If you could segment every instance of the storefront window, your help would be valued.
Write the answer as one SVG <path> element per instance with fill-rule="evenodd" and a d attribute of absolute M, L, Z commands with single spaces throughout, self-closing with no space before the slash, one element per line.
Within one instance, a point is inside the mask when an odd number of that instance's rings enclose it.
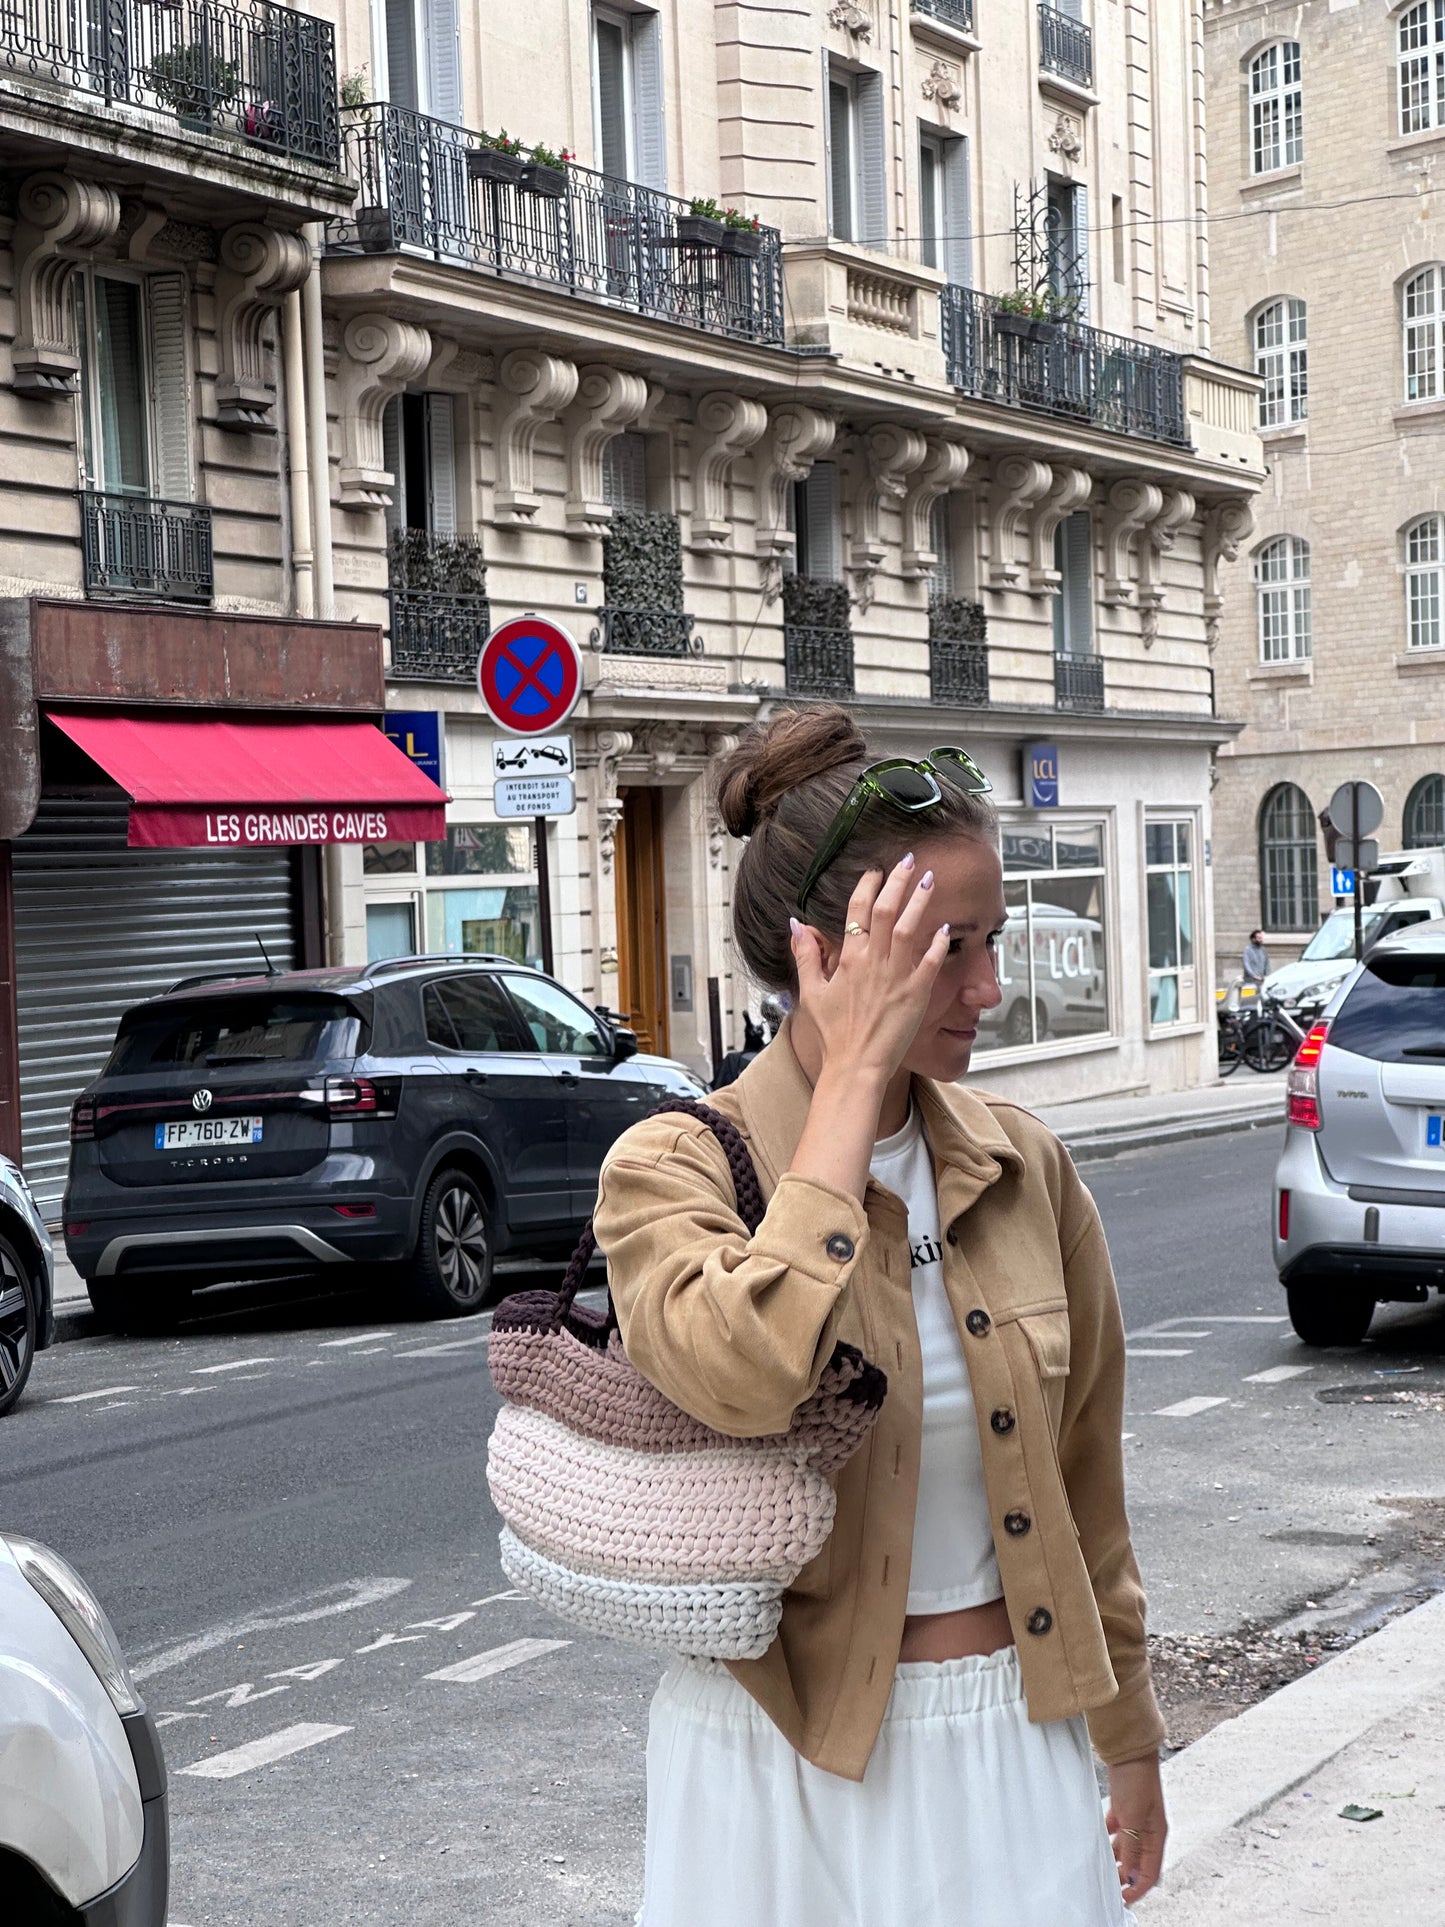
<path fill-rule="evenodd" d="M 446 841 L 426 844 L 426 868 L 428 876 L 529 875 L 534 871 L 531 824 L 479 823 L 454 823 L 448 825 Z"/>
<path fill-rule="evenodd" d="M 538 894 L 535 885 L 513 886 L 499 884 L 490 887 L 434 890 L 427 893 L 427 921 L 428 949 L 433 952 L 500 955 L 520 963 L 541 966 Z"/>
<path fill-rule="evenodd" d="M 390 903 L 369 902 L 366 909 L 368 961 L 373 962 L 391 957 L 413 955 L 416 950 L 414 905 L 409 901 Z"/>
<path fill-rule="evenodd" d="M 366 876 L 414 875 L 416 871 L 416 844 L 409 842 L 389 842 L 385 843 L 368 843 L 363 846 L 363 871 Z"/>
<path fill-rule="evenodd" d="M 1110 1032 L 1106 928 L 1107 890 L 1101 824 L 1004 825 L 1001 834 L 1008 920 L 998 948 L 998 973 L 1003 1002 L 981 1016 L 980 1051 L 1010 1049 Z"/>
<path fill-rule="evenodd" d="M 1150 1020 L 1152 1026 L 1194 1021 L 1197 1014 L 1196 975 L 1193 954 L 1193 921 L 1192 824 L 1186 821 L 1146 824 L 1145 836 Z"/>

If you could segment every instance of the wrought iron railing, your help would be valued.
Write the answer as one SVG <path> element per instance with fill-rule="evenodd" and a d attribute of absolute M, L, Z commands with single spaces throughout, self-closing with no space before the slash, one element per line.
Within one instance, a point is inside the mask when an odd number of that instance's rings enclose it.
<path fill-rule="evenodd" d="M 972 32 L 974 24 L 974 11 L 973 0 L 911 0 L 911 12 L 927 15 L 964 32 Z"/>
<path fill-rule="evenodd" d="M 180 127 L 198 134 L 224 133 L 285 157 L 337 167 L 341 157 L 334 33 L 331 23 L 270 0 L 4 0 L 0 7 L 0 74 L 43 82 L 170 115 Z"/>
<path fill-rule="evenodd" d="M 194 504 L 81 489 L 79 494 L 84 590 L 88 597 L 119 597 L 210 604 L 214 581 L 211 508 Z"/>
<path fill-rule="evenodd" d="M 1035 319 L 1002 309 L 997 298 L 956 283 L 942 290 L 943 339 L 950 380 L 959 389 L 981 398 L 1087 422 L 1116 432 L 1187 447 L 1188 443 L 1182 358 L 1171 351 L 1105 332 L 1071 318 Z"/>
<path fill-rule="evenodd" d="M 785 624 L 784 633 L 785 659 L 785 685 L 787 693 L 828 698 L 851 698 L 854 693 L 854 664 L 853 639 L 849 629 L 803 627 Z"/>
<path fill-rule="evenodd" d="M 1054 654 L 1054 686 L 1056 707 L 1073 711 L 1102 712 L 1105 707 L 1104 666 L 1102 658 L 1096 654 L 1059 652 Z"/>
<path fill-rule="evenodd" d="M 484 270 L 548 282 L 625 308 L 755 343 L 783 343 L 781 242 L 778 230 L 736 231 L 697 222 L 685 200 L 575 165 L 503 179 L 496 172 L 512 157 L 498 156 L 468 130 L 382 102 L 349 113 L 343 130 L 347 170 L 363 184 L 351 215 L 330 224 L 328 250 L 343 253 L 412 250 Z"/>
<path fill-rule="evenodd" d="M 1085 87 L 1093 86 L 1092 30 L 1088 25 L 1064 13 L 1044 0 L 1040 0 L 1038 10 L 1040 33 L 1040 63 L 1045 70 Z"/>
<path fill-rule="evenodd" d="M 491 629 L 490 604 L 486 597 L 393 589 L 390 596 L 390 658 L 387 674 L 391 680 L 475 684 L 479 654 Z"/>
<path fill-rule="evenodd" d="M 929 642 L 931 694 L 933 702 L 986 707 L 990 699 L 987 643 L 961 642 L 931 637 Z"/>
<path fill-rule="evenodd" d="M 599 625 L 592 632 L 593 644 L 605 653 L 633 655 L 679 657 L 703 653 L 702 639 L 692 635 L 695 618 L 691 614 L 661 610 L 638 610 L 604 606 L 598 609 Z"/>

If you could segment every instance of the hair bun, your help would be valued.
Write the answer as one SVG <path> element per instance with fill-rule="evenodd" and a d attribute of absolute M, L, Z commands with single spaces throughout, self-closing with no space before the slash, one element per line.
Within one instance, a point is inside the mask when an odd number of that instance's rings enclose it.
<path fill-rule="evenodd" d="M 752 728 L 721 764 L 717 781 L 718 808 L 725 827 L 733 837 L 748 837 L 791 789 L 834 768 L 867 761 L 867 744 L 850 714 L 839 705 L 782 712 L 767 724 Z"/>

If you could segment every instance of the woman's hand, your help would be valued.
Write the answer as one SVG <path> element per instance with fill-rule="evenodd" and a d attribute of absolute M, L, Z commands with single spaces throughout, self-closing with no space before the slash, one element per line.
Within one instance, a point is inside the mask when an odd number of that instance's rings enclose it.
<path fill-rule="evenodd" d="M 1109 1806 L 1105 1817 L 1126 1903 L 1132 1906 L 1156 1885 L 1161 1872 L 1167 1828 L 1158 1754 L 1108 1766 Z"/>

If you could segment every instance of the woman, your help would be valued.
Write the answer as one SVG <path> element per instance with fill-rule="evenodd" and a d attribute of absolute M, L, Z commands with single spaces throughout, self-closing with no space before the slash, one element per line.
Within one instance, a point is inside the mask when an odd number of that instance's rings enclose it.
<path fill-rule="evenodd" d="M 1124 1511 L 1121 1445 L 1124 1339 L 1098 1213 L 1058 1141 L 1024 1110 L 961 1088 L 983 1012 L 1000 1003 L 994 952 L 1006 918 L 995 817 L 979 770 L 958 750 L 875 765 L 846 711 L 789 712 L 743 741 L 721 769 L 720 806 L 727 829 L 748 841 L 734 878 L 734 937 L 750 976 L 795 1001 L 783 1031 L 714 1103 L 745 1135 L 769 1205 L 754 1236 L 737 1217 L 727 1158 L 705 1126 L 672 1113 L 626 1132 L 605 1163 L 596 1221 L 628 1357 L 679 1406 L 734 1437 L 782 1432 L 843 1338 L 885 1370 L 889 1387 L 875 1430 L 838 1479 L 834 1533 L 786 1596 L 779 1637 L 760 1661 L 674 1664 L 653 1701 L 649 1741 L 646 1885 L 639 1927 L 1108 1927 L 1158 1879 L 1165 1829 L 1157 1751 L 1163 1732 L 1144 1653 L 1144 1605 Z M 1102 1819 L 1088 1739 L 1108 1766 L 1110 1812 Z"/>

